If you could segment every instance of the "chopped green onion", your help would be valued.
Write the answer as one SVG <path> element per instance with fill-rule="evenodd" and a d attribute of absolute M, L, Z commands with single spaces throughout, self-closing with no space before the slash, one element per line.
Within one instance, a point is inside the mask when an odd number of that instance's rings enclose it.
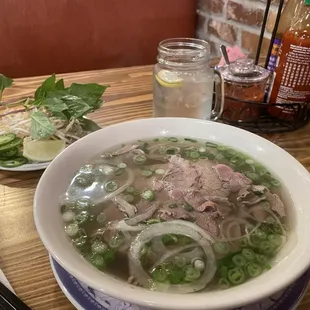
<path fill-rule="evenodd" d="M 157 175 L 164 175 L 166 171 L 163 169 L 156 169 L 155 172 Z"/>
<path fill-rule="evenodd" d="M 135 198 L 133 195 L 127 194 L 128 195 L 124 195 L 124 200 L 128 202 L 129 203 L 133 202 Z"/>
<path fill-rule="evenodd" d="M 229 247 L 228 243 L 224 242 L 218 242 L 213 244 L 213 250 L 218 254 L 228 254 L 230 251 L 230 245 Z"/>
<path fill-rule="evenodd" d="M 279 247 L 282 243 L 283 241 L 281 236 L 276 234 L 272 234 L 268 235 L 268 241 L 270 241 L 274 246 Z"/>
<path fill-rule="evenodd" d="M 95 255 L 93 255 L 90 260 L 93 265 L 94 266 L 99 269 L 105 269 L 106 265 L 105 261 L 103 257 L 97 254 Z"/>
<path fill-rule="evenodd" d="M 263 270 L 261 266 L 258 264 L 254 262 L 251 263 L 250 263 L 246 266 L 246 270 L 249 276 L 252 277 L 256 277 L 261 274 Z"/>
<path fill-rule="evenodd" d="M 206 146 L 209 147 L 213 148 L 217 148 L 218 145 L 214 143 L 210 142 L 206 142 Z"/>
<path fill-rule="evenodd" d="M 75 213 L 74 212 L 69 210 L 70 211 L 65 211 L 67 212 L 63 213 L 62 217 L 64 221 L 65 222 L 69 222 L 73 221 L 74 217 L 75 217 Z"/>
<path fill-rule="evenodd" d="M 123 238 L 120 236 L 114 236 L 114 238 L 113 236 L 109 242 L 109 247 L 113 249 L 115 249 L 121 246 L 124 242 L 124 238 Z"/>
<path fill-rule="evenodd" d="M 150 219 L 146 221 L 146 224 L 148 225 L 157 224 L 155 223 L 159 223 L 162 221 L 159 219 Z"/>
<path fill-rule="evenodd" d="M 228 274 L 228 266 L 224 265 L 220 265 L 222 266 L 219 266 L 218 271 L 219 275 L 221 276 L 219 277 L 226 278 L 227 278 Z"/>
<path fill-rule="evenodd" d="M 154 138 L 153 141 L 155 142 L 157 142 L 161 139 L 157 138 Z"/>
<path fill-rule="evenodd" d="M 268 259 L 265 255 L 259 254 L 255 254 L 255 258 L 257 262 L 263 265 L 265 265 L 267 263 Z"/>
<path fill-rule="evenodd" d="M 247 177 L 254 182 L 259 182 L 260 178 L 258 174 L 251 172 L 246 172 L 244 173 L 246 177 Z"/>
<path fill-rule="evenodd" d="M 123 174 L 126 170 L 123 168 L 119 168 L 115 170 L 115 176 L 119 176 Z"/>
<path fill-rule="evenodd" d="M 86 210 L 94 206 L 90 200 L 89 198 L 81 198 L 77 200 L 75 205 L 76 209 L 81 210 Z"/>
<path fill-rule="evenodd" d="M 217 147 L 218 151 L 221 151 L 222 152 L 227 150 L 227 147 L 222 145 L 218 145 Z"/>
<path fill-rule="evenodd" d="M 99 224 L 105 224 L 107 222 L 107 218 L 105 214 L 106 213 L 100 213 L 97 217 L 96 219 Z"/>
<path fill-rule="evenodd" d="M 119 168 L 123 169 L 127 167 L 128 166 L 124 163 L 119 163 L 118 165 L 118 169 Z"/>
<path fill-rule="evenodd" d="M 177 241 L 180 246 L 185 245 L 191 244 L 193 241 L 190 237 L 182 235 L 180 235 L 177 237 Z"/>
<path fill-rule="evenodd" d="M 171 204 L 168 206 L 168 207 L 172 209 L 174 208 L 178 208 L 178 205 L 175 203 Z"/>
<path fill-rule="evenodd" d="M 74 220 L 77 224 L 82 225 L 86 223 L 89 219 L 90 216 L 88 211 L 81 211 L 79 214 L 75 215 Z"/>
<path fill-rule="evenodd" d="M 267 235 L 266 232 L 265 232 L 260 229 L 256 229 L 256 231 L 252 234 L 254 235 L 258 238 L 263 240 L 266 239 L 267 239 Z"/>
<path fill-rule="evenodd" d="M 270 181 L 270 182 L 272 186 L 277 188 L 280 187 L 281 187 L 281 185 L 280 181 L 279 181 L 274 178 L 273 177 Z"/>
<path fill-rule="evenodd" d="M 141 195 L 143 199 L 148 200 L 146 201 L 151 201 L 155 199 L 155 193 L 151 190 L 147 190 L 143 191 Z"/>
<path fill-rule="evenodd" d="M 252 261 L 255 260 L 255 255 L 254 251 L 248 248 L 244 248 L 246 249 L 243 249 L 241 253 L 244 258 L 248 261 Z"/>
<path fill-rule="evenodd" d="M 75 180 L 77 184 L 83 187 L 87 187 L 91 185 L 94 181 L 94 175 L 93 175 L 89 173 L 84 173 L 82 174 L 78 174 L 80 175 L 76 176 Z"/>
<path fill-rule="evenodd" d="M 180 268 L 184 267 L 186 264 L 186 258 L 184 257 L 175 256 L 174 261 L 175 265 Z"/>
<path fill-rule="evenodd" d="M 135 188 L 130 186 L 131 187 L 129 187 L 124 191 L 127 193 L 131 194 L 135 192 Z"/>
<path fill-rule="evenodd" d="M 149 170 L 141 170 L 140 172 L 142 176 L 147 177 L 149 177 L 153 175 L 153 172 Z"/>
<path fill-rule="evenodd" d="M 208 159 L 210 160 L 214 160 L 216 156 L 212 153 L 208 153 L 207 156 Z"/>
<path fill-rule="evenodd" d="M 137 164 L 141 164 L 145 163 L 147 159 L 146 156 L 142 155 L 136 155 L 134 156 L 133 157 L 133 161 Z"/>
<path fill-rule="evenodd" d="M 91 245 L 91 249 L 94 254 L 104 254 L 108 249 L 108 247 L 104 242 L 100 241 L 96 241 Z"/>
<path fill-rule="evenodd" d="M 173 268 L 167 269 L 166 270 L 168 274 L 168 279 L 171 285 L 172 284 L 178 284 L 183 280 L 184 276 L 184 271 L 181 269 L 174 267 Z"/>
<path fill-rule="evenodd" d="M 253 165 L 255 162 L 251 159 L 247 159 L 246 158 L 245 163 L 249 165 Z"/>
<path fill-rule="evenodd" d="M 114 261 L 115 259 L 115 254 L 114 250 L 109 248 L 103 255 L 103 257 L 106 263 L 108 264 Z"/>
<path fill-rule="evenodd" d="M 62 204 L 60 208 L 61 214 L 63 214 L 68 211 L 70 211 L 70 207 L 64 204 L 63 205 Z"/>
<path fill-rule="evenodd" d="M 173 142 L 178 142 L 178 139 L 174 137 L 171 137 L 167 139 L 170 141 Z"/>
<path fill-rule="evenodd" d="M 118 187 L 117 183 L 114 181 L 110 181 L 106 182 L 104 186 L 105 188 L 108 192 L 112 192 L 116 190 Z"/>
<path fill-rule="evenodd" d="M 176 244 L 178 241 L 178 237 L 174 235 L 170 234 L 166 234 L 162 236 L 162 241 L 164 245 L 172 244 Z"/>
<path fill-rule="evenodd" d="M 81 248 L 85 246 L 87 242 L 87 237 L 83 236 L 81 236 L 73 240 L 72 241 L 75 246 L 80 249 Z"/>
<path fill-rule="evenodd" d="M 69 237 L 75 237 L 79 232 L 79 225 L 77 223 L 73 223 L 71 224 L 70 224 L 65 227 L 65 231 Z"/>
<path fill-rule="evenodd" d="M 193 267 L 201 272 L 205 270 L 205 264 L 203 260 L 201 259 L 194 259 L 193 263 Z"/>
<path fill-rule="evenodd" d="M 274 252 L 275 251 L 275 247 L 271 242 L 267 241 L 262 241 L 259 247 L 262 252 L 266 254 L 270 254 Z"/>
<path fill-rule="evenodd" d="M 189 266 L 185 268 L 185 274 L 184 281 L 189 282 L 193 282 L 198 279 L 199 279 L 200 275 L 201 277 L 201 273 L 200 271 L 196 269 L 191 266 Z"/>
<path fill-rule="evenodd" d="M 166 149 L 166 154 L 172 155 L 180 153 L 180 148 L 178 147 L 170 147 Z"/>
<path fill-rule="evenodd" d="M 283 233 L 281 226 L 281 225 L 275 222 L 273 222 L 270 226 L 271 230 L 275 233 L 279 235 L 282 235 Z"/>
<path fill-rule="evenodd" d="M 246 261 L 244 257 L 241 255 L 239 254 L 237 254 L 233 256 L 232 259 L 233 262 L 236 266 L 241 267 L 245 266 L 246 265 Z"/>
<path fill-rule="evenodd" d="M 196 143 L 197 143 L 197 140 L 190 138 L 184 138 L 184 140 L 189 142 Z"/>
<path fill-rule="evenodd" d="M 199 152 L 195 151 L 191 151 L 189 154 L 189 157 L 192 159 L 198 159 L 200 156 Z"/>
<path fill-rule="evenodd" d="M 218 285 L 220 289 L 227 289 L 231 286 L 230 285 L 229 281 L 225 278 L 220 278 L 218 282 Z"/>
<path fill-rule="evenodd" d="M 190 212 L 194 210 L 194 209 L 191 205 L 186 203 L 186 204 L 183 205 L 183 207 L 185 210 Z"/>
<path fill-rule="evenodd" d="M 248 242 L 247 238 L 243 237 L 242 239 L 241 237 L 238 241 L 240 247 L 243 248 L 247 247 L 248 246 Z"/>
<path fill-rule="evenodd" d="M 157 282 L 165 282 L 167 280 L 168 276 L 168 275 L 165 269 L 159 266 L 155 268 L 151 273 L 152 279 Z"/>
<path fill-rule="evenodd" d="M 228 272 L 228 280 L 234 285 L 238 285 L 243 283 L 244 281 L 245 283 L 246 277 L 244 272 L 241 267 L 237 267 L 230 269 Z"/>

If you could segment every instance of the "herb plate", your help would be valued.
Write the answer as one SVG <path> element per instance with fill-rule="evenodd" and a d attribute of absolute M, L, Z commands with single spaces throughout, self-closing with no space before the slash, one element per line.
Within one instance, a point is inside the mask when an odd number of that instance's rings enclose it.
<path fill-rule="evenodd" d="M 56 280 L 63 292 L 76 309 L 81 310 L 150 310 L 152 309 L 139 306 L 113 298 L 91 288 L 82 282 L 76 279 L 63 268 L 50 256 L 50 262 Z M 233 309 L 234 310 L 291 310 L 296 309 L 306 291 L 310 277 L 310 269 L 296 281 L 288 287 L 272 296 L 253 304 Z"/>
<path fill-rule="evenodd" d="M 17 167 L 11 168 L 4 167 L 0 166 L 0 170 L 11 171 L 21 172 L 34 171 L 42 170 L 46 169 L 50 162 L 45 162 L 41 163 L 31 163 L 22 165 Z"/>

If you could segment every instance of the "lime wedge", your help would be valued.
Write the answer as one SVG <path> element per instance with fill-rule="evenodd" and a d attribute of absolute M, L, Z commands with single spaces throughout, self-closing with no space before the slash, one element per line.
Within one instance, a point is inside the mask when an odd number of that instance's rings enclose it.
<path fill-rule="evenodd" d="M 177 73 L 172 71 L 164 70 L 160 70 L 155 76 L 155 77 L 159 84 L 165 87 L 179 87 L 182 85 L 183 79 L 179 77 Z"/>
<path fill-rule="evenodd" d="M 61 140 L 33 140 L 29 141 L 29 139 L 24 139 L 23 150 L 23 156 L 33 161 L 40 162 L 45 162 L 53 160 L 65 147 L 65 142 Z"/>

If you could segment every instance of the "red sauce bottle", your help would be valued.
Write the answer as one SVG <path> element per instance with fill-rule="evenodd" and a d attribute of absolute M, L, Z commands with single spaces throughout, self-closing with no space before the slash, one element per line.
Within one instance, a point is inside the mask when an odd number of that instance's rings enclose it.
<path fill-rule="evenodd" d="M 301 103 L 310 102 L 310 0 L 304 0 L 304 6 L 298 13 L 298 17 L 294 19 L 292 25 L 284 32 L 281 45 L 273 82 L 269 103 Z M 280 108 L 274 108 L 270 111 L 274 115 L 279 113 Z"/>

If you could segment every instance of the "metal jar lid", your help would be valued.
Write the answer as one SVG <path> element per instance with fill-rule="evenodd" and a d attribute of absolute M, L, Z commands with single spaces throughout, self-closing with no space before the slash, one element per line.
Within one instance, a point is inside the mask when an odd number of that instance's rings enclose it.
<path fill-rule="evenodd" d="M 246 59 L 239 59 L 229 65 L 224 66 L 219 69 L 220 72 L 225 81 L 237 83 L 248 84 L 257 82 L 261 82 L 265 80 L 269 77 L 269 71 L 260 66 L 254 65 L 254 61 L 251 59 L 244 58 Z"/>

